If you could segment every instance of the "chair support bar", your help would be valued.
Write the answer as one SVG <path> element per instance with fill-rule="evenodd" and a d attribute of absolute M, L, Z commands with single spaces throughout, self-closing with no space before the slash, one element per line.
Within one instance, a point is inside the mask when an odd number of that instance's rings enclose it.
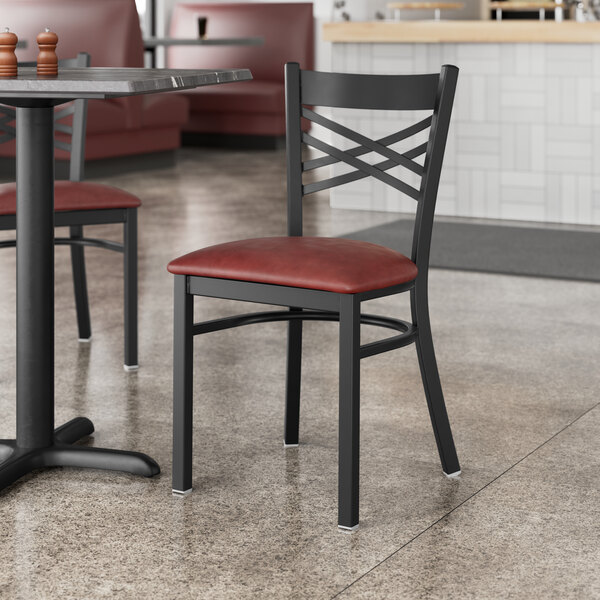
<path fill-rule="evenodd" d="M 91 238 L 55 238 L 55 245 L 76 245 L 97 247 L 121 253 L 124 253 L 124 248 L 123 244 L 116 242 L 107 240 Z"/>
<path fill-rule="evenodd" d="M 92 246 L 123 253 L 124 249 L 123 245 L 117 242 L 91 238 L 55 238 L 54 243 L 57 245 L 69 245 Z M 16 240 L 7 240 L 5 241 L 0 241 L 0 248 L 16 247 Z"/>
<path fill-rule="evenodd" d="M 299 311 L 287 311 L 267 311 L 242 314 L 194 324 L 191 334 L 196 335 L 218 331 L 240 326 L 259 323 L 296 320 L 339 321 L 339 316 L 338 312 L 309 310 Z M 360 346 L 360 359 L 408 345 L 415 340 L 417 333 L 417 328 L 412 324 L 402 320 L 368 314 L 361 314 L 361 324 L 384 327 L 400 331 L 400 335 L 390 337 L 385 339 Z"/>
<path fill-rule="evenodd" d="M 359 356 L 361 359 L 372 356 L 395 349 L 403 347 L 415 341 L 417 334 L 417 328 L 412 324 L 400 321 L 400 322 L 407 326 L 407 329 L 399 335 L 390 337 L 360 346 Z"/>

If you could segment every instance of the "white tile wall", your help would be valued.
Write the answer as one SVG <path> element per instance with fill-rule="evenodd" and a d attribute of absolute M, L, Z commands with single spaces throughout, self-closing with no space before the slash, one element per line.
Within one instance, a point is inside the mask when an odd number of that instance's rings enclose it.
<path fill-rule="evenodd" d="M 439 71 L 441 64 L 456 64 L 460 69 L 455 105 L 438 199 L 437 214 L 600 225 L 600 45 L 574 44 L 332 44 L 332 69 L 337 71 L 375 73 L 410 73 Z M 364 180 L 331 191 L 332 206 L 395 211 L 405 211 L 415 204 L 394 190 L 386 190 L 380 182 Z M 398 121 L 394 112 L 373 113 L 369 120 L 353 122 L 377 137 L 411 124 L 405 119 Z"/>

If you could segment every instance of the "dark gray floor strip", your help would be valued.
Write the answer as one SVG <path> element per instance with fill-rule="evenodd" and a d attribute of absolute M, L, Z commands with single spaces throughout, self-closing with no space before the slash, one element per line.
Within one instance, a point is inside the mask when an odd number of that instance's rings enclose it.
<path fill-rule="evenodd" d="M 600 406 L 600 402 L 594 405 L 585 411 L 527 454 L 468 497 L 451 510 L 435 521 L 411 539 L 352 582 L 330 598 L 332 600 L 338 597 L 347 590 L 405 548 L 461 507 L 463 505 L 476 496 L 536 452 L 592 411 Z"/>
<path fill-rule="evenodd" d="M 431 256 L 431 266 L 440 268 L 587 281 L 600 282 L 600 232 L 561 229 L 524 227 L 438 221 L 434 223 Z M 389 247 L 410 256 L 413 224 L 410 219 L 401 219 L 396 221 L 347 234 L 341 237 L 368 241 Z"/>

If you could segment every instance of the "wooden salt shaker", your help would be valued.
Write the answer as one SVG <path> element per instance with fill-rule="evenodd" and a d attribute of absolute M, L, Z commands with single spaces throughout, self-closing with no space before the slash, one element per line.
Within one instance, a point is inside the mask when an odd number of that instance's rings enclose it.
<path fill-rule="evenodd" d="M 15 53 L 16 46 L 18 41 L 17 37 L 14 33 L 10 32 L 8 26 L 4 31 L 0 33 L 0 77 L 5 78 L 12 77 L 16 77 L 18 73 L 17 60 Z"/>
<path fill-rule="evenodd" d="M 58 59 L 55 50 L 58 40 L 57 34 L 46 28 L 44 32 L 38 34 L 36 39 L 40 50 L 37 59 L 37 72 L 38 76 L 54 76 L 58 75 Z"/>

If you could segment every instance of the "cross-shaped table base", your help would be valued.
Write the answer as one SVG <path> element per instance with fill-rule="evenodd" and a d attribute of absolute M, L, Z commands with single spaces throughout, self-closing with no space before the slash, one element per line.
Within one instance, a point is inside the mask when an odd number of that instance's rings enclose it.
<path fill-rule="evenodd" d="M 84 417 L 77 417 L 54 430 L 54 443 L 48 447 L 34 448 L 24 448 L 17 446 L 16 440 L 0 440 L 0 490 L 6 487 L 33 470 L 48 467 L 84 467 L 128 472 L 137 475 L 152 477 L 160 472 L 159 465 L 151 458 L 143 453 L 74 445 L 77 441 L 93 433 L 94 427 L 91 421 Z"/>

